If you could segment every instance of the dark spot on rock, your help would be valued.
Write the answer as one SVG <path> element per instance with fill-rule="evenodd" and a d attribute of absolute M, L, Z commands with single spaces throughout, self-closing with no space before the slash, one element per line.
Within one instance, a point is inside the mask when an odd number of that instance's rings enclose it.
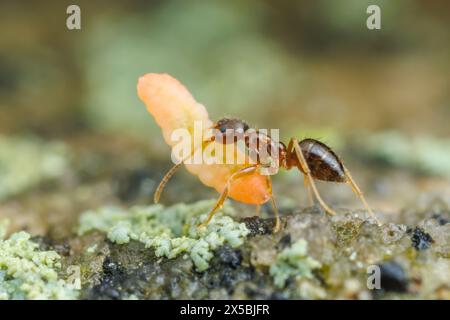
<path fill-rule="evenodd" d="M 69 256 L 70 254 L 70 244 L 63 239 L 59 241 L 56 241 L 46 236 L 35 236 L 31 238 L 31 240 L 39 245 L 39 250 L 47 251 L 52 250 L 56 251 L 59 255 L 65 256 Z"/>
<path fill-rule="evenodd" d="M 221 273 L 220 271 L 219 280 L 219 285 L 224 287 L 226 288 L 228 292 L 232 293 L 234 290 L 234 285 L 237 281 L 237 278 L 235 274 L 229 269 L 225 268 Z"/>
<path fill-rule="evenodd" d="M 69 244 L 67 243 L 58 243 L 53 246 L 53 247 L 56 252 L 60 255 L 65 256 L 69 256 L 70 254 L 71 248 Z"/>
<path fill-rule="evenodd" d="M 101 283 L 93 287 L 88 294 L 86 298 L 89 299 L 119 299 L 121 296 L 120 292 L 118 289 L 126 277 L 125 273 L 122 267 L 118 264 L 107 257 L 103 264 L 103 276 L 101 280 Z"/>
<path fill-rule="evenodd" d="M 450 223 L 450 220 L 444 217 L 443 214 L 437 213 L 432 216 L 432 218 L 436 220 L 441 226 L 446 224 L 449 223 Z"/>
<path fill-rule="evenodd" d="M 231 268 L 236 268 L 240 266 L 242 261 L 242 255 L 240 250 L 231 248 L 229 245 L 225 245 L 219 250 L 218 255 L 218 256 L 220 260 L 223 264 L 228 264 Z"/>
<path fill-rule="evenodd" d="M 264 235 L 271 234 L 273 230 L 274 226 L 274 219 L 261 219 L 261 218 L 257 216 L 252 216 L 254 217 L 248 217 L 244 218 L 241 222 L 245 223 L 246 227 L 248 228 L 250 232 L 249 236 Z"/>
<path fill-rule="evenodd" d="M 290 246 L 292 242 L 290 233 L 289 235 L 288 233 L 287 235 L 283 236 L 280 240 L 277 245 L 277 249 L 281 250 L 285 249 L 285 248 Z"/>
<path fill-rule="evenodd" d="M 31 240 L 36 243 L 38 244 L 38 246 L 39 250 L 44 251 L 52 250 L 53 248 L 53 242 L 49 237 L 45 236 L 42 236 L 38 235 L 40 236 L 35 236 L 31 237 Z"/>
<path fill-rule="evenodd" d="M 206 271 L 202 275 L 203 282 L 207 288 L 212 289 L 221 288 L 225 288 L 229 294 L 233 293 L 236 286 L 239 282 L 249 280 L 253 278 L 253 269 L 250 267 L 245 267 L 241 265 L 242 259 L 242 253 L 238 250 L 233 250 L 230 246 L 226 245 L 217 249 L 215 256 L 210 263 L 211 267 Z"/>
<path fill-rule="evenodd" d="M 324 288 L 329 288 L 329 285 L 326 280 L 325 277 L 323 270 L 319 269 L 313 269 L 312 272 L 313 276 L 319 281 L 320 285 Z"/>
<path fill-rule="evenodd" d="M 262 283 L 258 285 L 246 285 L 244 289 L 245 294 L 247 295 L 249 299 L 254 300 L 284 300 L 288 299 L 284 292 L 275 291 L 264 289 L 266 286 Z"/>
<path fill-rule="evenodd" d="M 408 286 L 409 280 L 406 274 L 401 265 L 394 261 L 389 261 L 379 265 L 380 269 L 380 279 L 381 289 L 387 292 L 408 292 Z"/>
<path fill-rule="evenodd" d="M 411 238 L 412 244 L 415 249 L 419 251 L 422 250 L 428 249 L 434 241 L 431 236 L 422 229 L 422 228 L 417 227 L 412 231 Z"/>
<path fill-rule="evenodd" d="M 124 272 L 123 271 L 121 267 L 121 266 L 114 262 L 110 261 L 110 259 L 108 258 L 106 258 L 103 265 L 103 271 L 105 275 L 105 277 L 110 278 L 123 275 Z"/>
<path fill-rule="evenodd" d="M 286 294 L 279 292 L 274 292 L 269 296 L 269 300 L 285 300 L 289 299 L 284 295 Z"/>

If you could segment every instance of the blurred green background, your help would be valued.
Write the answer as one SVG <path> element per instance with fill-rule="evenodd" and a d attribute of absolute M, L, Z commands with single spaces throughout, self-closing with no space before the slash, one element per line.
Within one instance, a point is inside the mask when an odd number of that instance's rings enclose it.
<path fill-rule="evenodd" d="M 137 76 L 149 72 L 167 72 L 181 80 L 208 109 L 212 118 L 230 115 L 241 117 L 260 127 L 278 127 L 290 135 L 292 130 L 300 135 L 304 127 L 323 127 L 352 132 L 359 131 L 394 129 L 410 134 L 449 135 L 449 102 L 450 4 L 446 1 L 371 1 L 357 0 L 323 1 L 193 1 L 77 1 L 81 9 L 82 30 L 70 31 L 65 27 L 67 1 L 45 1 L 32 5 L 23 2 L 2 1 L 0 9 L 0 121 L 2 134 L 29 131 L 48 136 L 64 136 L 81 130 L 119 130 L 124 134 L 130 132 L 147 137 L 155 126 L 135 94 Z M 369 4 L 379 4 L 382 12 L 382 30 L 369 31 L 366 27 L 366 9 Z"/>
<path fill-rule="evenodd" d="M 212 119 L 230 116 L 241 118 L 258 128 L 279 128 L 283 139 L 311 136 L 328 142 L 353 165 L 362 184 L 379 208 L 403 196 L 413 200 L 423 188 L 422 176 L 432 176 L 432 188 L 447 200 L 450 171 L 450 27 L 450 2 L 409 0 L 271 1 L 161 1 L 75 1 L 81 8 L 81 30 L 67 30 L 66 25 L 66 8 L 74 1 L 42 1 L 33 4 L 16 1 L 0 1 L 0 133 L 4 142 L 0 147 L 0 200 L 4 198 L 0 211 L 15 212 L 17 203 L 33 210 L 48 197 L 55 197 L 52 212 L 79 211 L 78 204 L 94 193 L 99 200 L 82 208 L 112 200 L 97 189 L 99 181 L 110 181 L 119 195 L 123 187 L 121 172 L 126 171 L 125 186 L 131 185 L 131 194 L 141 192 L 133 187 L 141 183 L 139 173 L 134 183 L 135 170 L 150 170 L 149 176 L 156 181 L 169 166 L 169 152 L 154 121 L 136 96 L 136 81 L 140 75 L 150 72 L 166 72 L 179 79 L 208 110 Z M 370 3 L 381 6 L 382 30 L 368 30 L 366 8 Z M 66 160 L 69 173 L 55 187 L 41 182 L 62 174 Z M 302 185 L 297 172 L 287 176 L 287 185 Z M 336 202 L 344 205 L 355 200 L 348 193 Z M 144 193 L 148 203 L 154 186 L 152 181 Z M 26 144 L 36 140 L 40 141 L 27 149 Z M 192 200 L 188 196 L 170 200 Z M 190 193 L 182 186 L 171 187 Z M 410 184 L 418 187 L 409 192 Z M 67 201 L 75 193 L 76 200 Z M 119 188 L 115 183 L 118 174 Z"/>

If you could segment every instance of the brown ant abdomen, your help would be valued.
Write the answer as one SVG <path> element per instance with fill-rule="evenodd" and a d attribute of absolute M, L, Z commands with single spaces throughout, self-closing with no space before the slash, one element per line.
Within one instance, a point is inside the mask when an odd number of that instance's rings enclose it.
<path fill-rule="evenodd" d="M 342 162 L 334 152 L 328 146 L 321 142 L 314 139 L 305 139 L 299 142 L 300 147 L 311 172 L 311 175 L 316 179 L 324 181 L 341 182 L 346 182 L 347 180 Z"/>

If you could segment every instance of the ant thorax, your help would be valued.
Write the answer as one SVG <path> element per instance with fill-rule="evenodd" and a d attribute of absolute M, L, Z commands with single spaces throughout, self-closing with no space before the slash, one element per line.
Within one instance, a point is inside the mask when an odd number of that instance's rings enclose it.
<path fill-rule="evenodd" d="M 249 157 L 253 162 L 259 164 L 261 169 L 260 172 L 265 175 L 272 175 L 277 173 L 280 167 L 285 167 L 286 157 L 286 148 L 283 143 L 279 141 L 272 136 L 267 134 L 265 130 L 248 129 L 245 134 L 245 142 Z M 275 137 L 278 138 L 278 130 L 271 130 L 271 133 L 275 133 Z"/>
<path fill-rule="evenodd" d="M 278 141 L 278 130 L 271 130 L 269 135 L 265 129 L 256 130 L 249 127 L 246 122 L 238 119 L 229 119 L 225 118 L 218 121 L 213 128 L 213 139 L 222 144 L 235 144 L 243 150 L 248 157 L 251 163 L 256 164 L 265 169 L 266 174 L 275 174 L 280 166 L 285 166 L 286 156 L 285 146 Z"/>
<path fill-rule="evenodd" d="M 253 129 L 248 129 L 245 134 L 245 142 L 247 147 L 249 151 L 249 155 L 259 163 L 263 165 L 278 159 L 279 149 L 279 142 L 275 141 L 271 136 L 262 131 Z"/>

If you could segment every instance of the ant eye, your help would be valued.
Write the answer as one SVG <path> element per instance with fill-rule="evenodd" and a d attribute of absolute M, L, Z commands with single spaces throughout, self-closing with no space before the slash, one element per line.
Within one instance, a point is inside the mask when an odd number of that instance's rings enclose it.
<path fill-rule="evenodd" d="M 220 129 L 219 129 L 221 133 L 225 133 L 226 132 L 226 128 L 224 127 L 220 127 Z"/>

